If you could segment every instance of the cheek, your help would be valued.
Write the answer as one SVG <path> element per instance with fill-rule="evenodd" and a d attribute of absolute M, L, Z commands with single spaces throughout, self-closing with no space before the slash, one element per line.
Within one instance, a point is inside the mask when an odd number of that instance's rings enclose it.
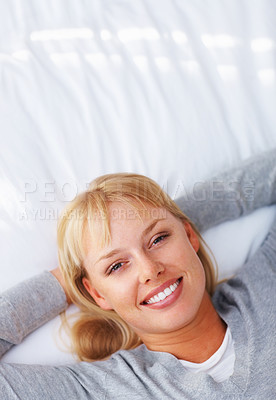
<path fill-rule="evenodd" d="M 197 255 L 196 254 L 191 263 L 191 272 L 195 277 L 196 281 L 197 281 L 199 286 L 199 290 L 206 287 L 205 286 L 206 278 L 204 269 L 200 259 L 199 259 Z"/>
<path fill-rule="evenodd" d="M 180 254 L 177 258 L 177 265 L 181 265 L 181 269 L 186 273 L 191 280 L 195 286 L 195 290 L 202 291 L 205 287 L 205 280 L 206 282 L 205 272 L 202 264 L 197 254 L 190 244 L 186 243 L 184 247 L 182 244 L 182 250 L 178 249 L 174 254 Z"/>
<path fill-rule="evenodd" d="M 190 243 L 191 242 L 178 241 L 175 245 L 171 250 L 169 256 L 171 257 L 173 253 L 173 261 L 175 261 L 178 265 L 182 265 L 189 269 L 192 267 L 195 268 L 197 267 L 199 263 L 201 264 L 197 254 L 194 249 Z"/>
<path fill-rule="evenodd" d="M 134 328 L 137 326 L 137 321 L 139 326 L 139 315 L 138 310 L 136 306 L 136 302 L 137 296 L 129 290 L 130 291 L 125 292 L 127 291 L 122 292 L 122 290 L 119 295 L 114 295 L 113 299 L 113 303 L 112 303 L 114 311 L 126 322 L 131 326 Z"/>
<path fill-rule="evenodd" d="M 206 283 L 206 277 L 204 269 L 201 263 L 200 264 L 198 270 L 198 283 L 200 292 L 204 292 L 205 291 Z"/>
<path fill-rule="evenodd" d="M 191 295 L 194 299 L 195 306 L 198 308 L 201 302 L 205 291 L 206 283 L 206 278 L 204 269 L 200 260 L 200 259 L 197 258 L 192 265 L 192 267 L 190 271 L 189 271 L 191 286 Z"/>
<path fill-rule="evenodd" d="M 137 288 L 135 282 L 132 282 L 131 279 L 127 279 L 118 276 L 114 279 L 108 285 L 105 285 L 105 292 L 106 296 L 112 305 L 115 311 L 119 314 L 121 314 L 128 311 L 131 307 L 136 305 L 137 293 Z"/>

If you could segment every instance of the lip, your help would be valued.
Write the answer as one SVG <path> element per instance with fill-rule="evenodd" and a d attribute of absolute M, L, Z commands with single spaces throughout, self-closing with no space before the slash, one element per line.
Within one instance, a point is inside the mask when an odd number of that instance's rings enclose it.
<path fill-rule="evenodd" d="M 176 282 L 179 279 L 183 277 L 179 277 L 177 278 L 173 278 L 167 281 L 161 285 L 157 288 L 153 290 L 144 298 L 140 304 L 143 305 L 147 305 L 143 303 L 147 302 L 151 297 L 152 297 L 156 295 L 161 292 L 165 291 L 163 290 L 165 289 Z M 180 283 L 181 284 L 182 282 L 182 278 Z M 166 299 L 162 300 L 165 301 Z M 154 303 L 157 304 L 159 303 Z"/>
<path fill-rule="evenodd" d="M 160 310 L 170 306 L 171 304 L 175 303 L 180 296 L 182 292 L 183 286 L 183 278 L 181 278 L 180 282 L 175 291 L 164 299 L 156 303 L 146 304 L 142 304 L 143 307 L 146 307 L 155 310 Z"/>

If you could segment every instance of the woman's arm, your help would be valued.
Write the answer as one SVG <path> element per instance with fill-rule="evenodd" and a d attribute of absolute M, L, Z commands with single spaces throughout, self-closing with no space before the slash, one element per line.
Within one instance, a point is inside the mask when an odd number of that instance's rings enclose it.
<path fill-rule="evenodd" d="M 93 400 L 106 398 L 106 388 L 105 383 L 107 374 L 116 369 L 119 364 L 111 365 L 110 372 L 104 362 L 90 364 L 84 363 L 62 366 L 49 366 L 0 363 L 0 398 L 12 400 L 49 399 L 67 400 L 72 399 L 89 399 Z M 67 307 L 66 296 L 64 291 L 53 273 L 45 272 L 17 285 L 0 296 L 0 354 L 2 355 L 14 344 L 19 344 L 26 335 L 57 315 Z M 54 271 L 58 278 L 59 271 Z"/>
<path fill-rule="evenodd" d="M 19 343 L 30 333 L 42 325 L 56 316 L 67 308 L 66 296 L 64 291 L 56 278 L 49 272 L 45 272 L 21 283 L 6 291 L 0 295 L 0 358 L 12 346 Z"/>
<path fill-rule="evenodd" d="M 218 175 L 209 181 L 201 184 L 195 185 L 193 191 L 190 196 L 179 198 L 176 202 L 179 206 L 197 227 L 201 231 L 206 230 L 225 221 L 232 220 L 248 214 L 260 207 L 271 205 L 276 202 L 276 149 L 275 149 L 251 158 L 240 164 L 240 166 L 222 174 Z"/>
<path fill-rule="evenodd" d="M 50 271 L 55 278 L 56 278 L 63 289 L 65 293 L 68 305 L 72 304 L 72 300 L 70 298 L 68 293 L 67 292 L 65 282 L 60 269 L 59 267 L 56 268 Z"/>

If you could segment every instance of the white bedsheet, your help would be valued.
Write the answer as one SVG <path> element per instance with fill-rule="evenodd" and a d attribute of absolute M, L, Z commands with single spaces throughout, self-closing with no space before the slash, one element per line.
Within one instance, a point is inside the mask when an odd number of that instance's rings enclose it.
<path fill-rule="evenodd" d="M 0 0 L 0 116 L 1 136 L 0 186 L 1 242 L 0 291 L 45 269 L 53 269 L 57 264 L 56 239 L 56 222 L 59 211 L 97 175 L 120 171 L 133 171 L 147 175 L 158 181 L 174 198 L 191 189 L 194 183 L 204 180 L 221 170 L 236 165 L 239 161 L 276 145 L 276 57 L 276 3 L 272 0 L 67 0 L 8 0 Z M 219 262 L 221 277 L 231 275 L 257 247 L 266 234 L 276 210 L 272 207 L 258 211 L 247 218 L 226 224 L 207 232 L 205 236 Z M 2 360 L 15 362 L 58 363 L 72 361 L 72 357 L 60 351 L 56 345 L 58 318 L 31 335 L 20 345 L 10 351 Z"/>

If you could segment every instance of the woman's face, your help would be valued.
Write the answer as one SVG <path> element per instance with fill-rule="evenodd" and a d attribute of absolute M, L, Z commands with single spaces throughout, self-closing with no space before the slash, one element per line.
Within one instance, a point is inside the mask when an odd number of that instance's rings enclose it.
<path fill-rule="evenodd" d="M 195 319 L 202 301 L 205 288 L 205 275 L 203 267 L 197 253 L 199 246 L 198 239 L 190 225 L 179 220 L 166 210 L 147 206 L 139 214 L 133 207 L 114 201 L 109 207 L 110 219 L 111 241 L 107 246 L 101 246 L 99 241 L 94 236 L 101 237 L 101 224 L 95 221 L 95 233 L 92 238 L 87 231 L 85 238 L 85 248 L 86 256 L 84 263 L 88 273 L 88 279 L 84 278 L 83 282 L 86 288 L 102 309 L 114 309 L 139 335 L 171 332 L 187 325 Z"/>

